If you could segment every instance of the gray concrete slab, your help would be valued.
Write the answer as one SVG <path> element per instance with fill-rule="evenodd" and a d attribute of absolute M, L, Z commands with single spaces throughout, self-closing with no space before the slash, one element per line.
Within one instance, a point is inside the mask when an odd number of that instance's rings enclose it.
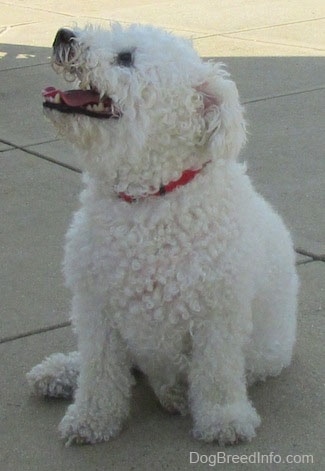
<path fill-rule="evenodd" d="M 0 71 L 11 69 L 20 69 L 21 71 L 26 68 L 37 65 L 45 64 L 48 65 L 50 61 L 50 53 L 51 55 L 50 42 L 48 47 L 37 47 L 30 45 L 22 44 L 18 44 L 17 35 L 12 33 L 12 38 L 8 37 L 9 35 L 5 38 L 0 35 L 1 42 L 0 47 Z M 30 29 L 31 25 L 26 26 L 26 30 Z M 14 41 L 14 44 L 10 43 L 9 40 Z M 23 41 L 26 42 L 26 35 Z M 37 24 L 35 28 L 40 27 Z M 53 42 L 53 35 L 52 40 Z"/>
<path fill-rule="evenodd" d="M 243 57 L 219 56 L 217 54 L 213 57 L 206 57 L 205 60 L 210 60 L 223 62 L 237 85 L 242 103 L 262 100 L 266 98 L 274 98 L 311 90 L 325 90 L 324 78 L 325 74 L 325 58 L 312 56 L 310 57 Z M 321 127 L 321 122 L 318 124 L 317 128 Z M 194 46 L 197 45 L 195 39 Z"/>
<path fill-rule="evenodd" d="M 228 455 L 253 455 L 259 453 L 268 455 L 272 452 L 285 460 L 288 455 L 313 455 L 314 465 L 311 469 L 322 470 L 324 465 L 323 444 L 321 434 L 324 418 L 324 401 L 322 380 L 325 373 L 322 357 L 325 296 L 324 288 L 325 272 L 321 264 L 313 263 L 299 268 L 302 284 L 301 293 L 298 340 L 293 364 L 277 378 L 270 379 L 251 388 L 250 395 L 263 421 L 256 438 L 250 443 L 233 447 L 221 448 L 215 445 L 206 445 L 193 440 L 189 434 L 191 419 L 168 415 L 160 408 L 153 394 L 143 379 L 139 379 L 133 395 L 131 418 L 120 437 L 108 443 L 92 446 L 65 448 L 58 437 L 57 426 L 68 404 L 64 401 L 45 400 L 29 397 L 25 373 L 45 356 L 56 351 L 68 351 L 75 347 L 75 341 L 68 328 L 20 339 L 0 345 L 1 362 L 0 367 L 0 377 L 3 385 L 0 453 L 2 457 L 2 469 L 9 471 L 33 471 L 37 469 L 56 471 L 67 469 L 84 471 L 113 469 L 119 471 L 144 470 L 198 470 L 211 469 L 207 464 L 189 464 L 190 451 L 205 455 L 214 455 L 218 452 L 224 452 Z M 264 465 L 265 470 L 293 470 L 293 464 Z M 232 471 L 249 469 L 246 464 L 229 464 L 224 468 Z M 300 469 L 309 469 L 309 467 L 301 465 Z"/>
<path fill-rule="evenodd" d="M 80 161 L 77 154 L 74 150 L 71 145 L 64 141 L 59 139 L 26 147 L 24 148 L 28 151 L 39 153 L 45 157 L 61 163 L 65 165 L 69 165 L 78 170 L 80 169 Z M 53 127 L 53 136 L 56 136 Z M 50 123 L 48 125 L 52 127 Z"/>
<path fill-rule="evenodd" d="M 324 114 L 324 105 L 325 91 L 317 91 L 276 98 L 247 105 L 247 115 L 250 125 L 249 129 L 251 134 L 242 158 L 247 159 L 250 174 L 258 189 L 279 211 L 284 217 L 292 231 L 296 244 L 304 246 L 308 242 L 314 249 L 325 251 L 324 239 L 325 229 L 324 207 L 325 199 L 324 186 L 325 162 L 323 150 L 324 136 L 321 124 Z"/>
<path fill-rule="evenodd" d="M 85 1 L 43 0 L 11 0 L 1 5 L 0 36 L 0 159 L 1 171 L 0 192 L 1 338 L 8 338 L 0 347 L 1 358 L 0 371 L 1 400 L 0 441 L 1 470 L 13 471 L 77 469 L 81 471 L 113 469 L 117 471 L 210 469 L 209 464 L 189 464 L 189 453 L 194 450 L 203 456 L 225 451 L 229 454 L 249 455 L 258 452 L 268 455 L 272 451 L 285 459 L 287 455 L 313 454 L 315 464 L 312 469 L 323 470 L 325 466 L 322 435 L 324 420 L 324 292 L 325 268 L 322 262 L 309 263 L 298 268 L 302 283 L 300 296 L 298 340 L 293 365 L 279 377 L 253 387 L 250 394 L 263 420 L 256 439 L 251 443 L 225 449 L 195 442 L 189 435 L 190 422 L 188 418 L 171 417 L 161 410 L 155 398 L 143 380 L 135 387 L 131 419 L 121 437 L 109 443 L 92 447 L 74 447 L 66 449 L 58 439 L 57 427 L 67 404 L 59 401 L 42 401 L 29 396 L 24 374 L 45 356 L 56 351 L 68 351 L 76 346 L 69 328 L 47 330 L 66 321 L 71 296 L 64 288 L 60 270 L 63 238 L 73 209 L 78 205 L 79 175 L 72 171 L 41 159 L 42 155 L 63 164 L 79 165 L 66 144 L 59 140 L 50 124 L 43 118 L 40 91 L 46 85 L 63 85 L 47 63 L 53 36 L 59 26 L 90 21 L 108 24 L 110 19 L 125 22 L 154 23 L 191 38 L 203 57 L 224 59 L 238 85 L 242 101 L 246 102 L 250 136 L 242 158 L 248 160 L 249 172 L 258 188 L 283 215 L 292 231 L 296 243 L 316 252 L 324 254 L 324 134 L 322 130 L 324 119 L 324 42 L 322 34 L 325 9 L 323 0 L 292 0 L 285 2 L 242 0 L 226 1 L 203 1 L 99 0 L 90 6 Z M 261 464 L 260 469 L 293 470 L 293 464 Z M 223 467 L 230 470 L 249 469 L 249 465 L 230 464 Z M 49 331 L 25 337 L 28 332 L 40 330 Z M 298 256 L 300 262 L 306 260 L 306 256 Z M 300 469 L 310 469 L 308 465 L 300 465 Z"/>
<path fill-rule="evenodd" d="M 79 175 L 55 165 L 41 160 L 20 151 L 16 150 L 0 153 L 1 174 L 0 179 L 1 206 L 0 217 L 0 263 L 1 267 L 0 276 L 1 306 L 0 331 L 1 338 L 19 334 L 63 322 L 67 320 L 69 308 L 69 292 L 64 288 L 61 273 L 61 264 L 64 236 L 73 210 L 78 204 L 77 195 L 80 188 Z"/>
<path fill-rule="evenodd" d="M 193 39 L 200 55 L 205 57 L 218 55 L 220 56 L 243 57 L 266 57 L 264 56 L 275 57 L 302 56 L 324 56 L 324 50 L 312 49 L 308 47 L 290 45 L 263 40 L 262 38 L 256 39 L 252 37 L 232 34 L 217 34 L 197 36 Z"/>
<path fill-rule="evenodd" d="M 8 150 L 12 149 L 12 146 L 9 145 L 0 141 L 0 152 L 4 152 Z"/>
<path fill-rule="evenodd" d="M 314 19 L 306 23 L 306 22 L 274 26 L 263 29 L 253 30 L 234 34 L 230 37 L 238 38 L 265 43 L 275 46 L 280 45 L 286 45 L 297 48 L 308 48 L 311 54 L 317 53 L 321 50 L 324 54 L 325 44 L 325 18 L 320 19 Z"/>
<path fill-rule="evenodd" d="M 38 8 L 33 4 L 26 5 L 26 3 L 19 1 L 12 1 L 10 2 L 3 2 L 1 8 L 1 26 L 6 26 L 7 28 L 0 33 L 3 35 L 9 34 L 11 29 L 19 28 L 21 26 L 29 24 L 36 24 L 42 21 L 47 21 L 49 14 L 46 8 Z M 53 21 L 58 16 L 54 9 L 51 13 L 52 19 Z"/>
<path fill-rule="evenodd" d="M 53 131 L 53 129 L 43 117 L 41 90 L 46 86 L 50 84 L 54 86 L 61 84 L 60 79 L 52 70 L 49 64 L 18 69 L 2 70 L 0 74 L 1 83 L 5 83 L 7 85 L 1 89 L 1 99 L 8 105 L 0 107 L 0 138 L 18 145 L 29 145 L 50 140 L 56 137 Z"/>
<path fill-rule="evenodd" d="M 108 14 L 110 19 L 154 24 L 176 30 L 182 29 L 187 31 L 211 33 L 229 33 L 234 31 L 265 27 L 283 23 L 285 17 L 287 22 L 306 21 L 324 16 L 324 9 L 318 0 L 312 0 L 308 3 L 300 0 L 292 0 L 288 2 L 279 2 L 270 8 L 270 0 L 262 0 L 258 2 L 241 0 L 233 0 L 230 7 L 228 0 L 223 0 L 217 3 L 213 0 L 203 0 L 199 4 L 194 0 L 183 2 L 175 0 L 158 2 L 136 1 L 131 3 L 127 1 L 121 2 L 114 1 L 108 13 L 105 3 L 104 8 L 104 15 Z M 95 11 L 85 13 L 92 16 L 103 15 L 103 0 L 96 2 Z"/>

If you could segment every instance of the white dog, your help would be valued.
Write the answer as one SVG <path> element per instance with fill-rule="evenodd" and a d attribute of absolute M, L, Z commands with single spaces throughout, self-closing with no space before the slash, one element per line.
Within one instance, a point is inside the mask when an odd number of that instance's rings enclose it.
<path fill-rule="evenodd" d="M 235 161 L 245 140 L 245 125 L 236 87 L 221 64 L 201 61 L 189 42 L 158 29 L 135 25 L 125 28 L 115 24 L 109 31 L 90 26 L 83 30 L 60 29 L 54 43 L 54 66 L 68 80 L 75 80 L 75 90 L 63 91 L 50 87 L 43 92 L 45 110 L 57 129 L 78 149 L 84 172 L 85 189 L 81 195 L 81 207 L 76 213 L 67 235 L 64 266 L 66 280 L 73 293 L 72 319 L 78 338 L 78 352 L 53 355 L 31 370 L 27 377 L 36 393 L 50 396 L 75 397 L 60 425 L 61 436 L 69 443 L 92 443 L 108 440 L 119 433 L 128 416 L 133 377 L 130 366 L 135 365 L 146 374 L 157 397 L 168 411 L 192 414 L 194 437 L 209 442 L 215 440 L 222 444 L 252 439 L 261 420 L 247 396 L 247 385 L 268 375 L 278 375 L 291 359 L 296 327 L 297 276 L 291 238 L 281 219 L 253 188 L 243 166 Z"/>

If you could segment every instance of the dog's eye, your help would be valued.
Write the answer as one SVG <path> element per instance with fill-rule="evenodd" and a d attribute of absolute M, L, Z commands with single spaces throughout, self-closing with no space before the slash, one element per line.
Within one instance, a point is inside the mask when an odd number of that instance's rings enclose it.
<path fill-rule="evenodd" d="M 117 59 L 116 61 L 118 65 L 126 67 L 130 67 L 131 66 L 133 61 L 132 54 L 131 52 L 121 52 L 117 55 Z"/>

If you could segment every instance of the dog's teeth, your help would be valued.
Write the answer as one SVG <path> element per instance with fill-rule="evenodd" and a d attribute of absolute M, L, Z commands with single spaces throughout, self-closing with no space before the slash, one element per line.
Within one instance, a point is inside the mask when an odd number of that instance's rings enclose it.
<path fill-rule="evenodd" d="M 57 93 L 52 101 L 54 101 L 54 103 L 59 104 L 61 102 L 60 95 L 61 94 Z"/>
<path fill-rule="evenodd" d="M 92 105 L 87 105 L 86 108 L 88 111 L 93 111 L 93 109 Z"/>
<path fill-rule="evenodd" d="M 101 101 L 98 105 L 97 109 L 99 112 L 103 112 L 104 110 L 104 105 Z"/>

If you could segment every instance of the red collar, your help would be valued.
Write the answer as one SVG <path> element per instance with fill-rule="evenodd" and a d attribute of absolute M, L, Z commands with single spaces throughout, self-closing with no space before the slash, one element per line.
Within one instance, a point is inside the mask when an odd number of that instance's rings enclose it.
<path fill-rule="evenodd" d="M 147 196 L 161 196 L 173 191 L 177 188 L 185 185 L 194 179 L 196 175 L 202 171 L 202 169 L 211 161 L 207 161 L 201 168 L 197 169 L 189 169 L 184 171 L 179 179 L 171 182 L 166 185 L 162 185 L 158 191 L 152 194 Z M 145 196 L 134 197 L 123 192 L 118 193 L 118 197 L 129 203 L 131 203 L 141 199 L 145 198 Z"/>

